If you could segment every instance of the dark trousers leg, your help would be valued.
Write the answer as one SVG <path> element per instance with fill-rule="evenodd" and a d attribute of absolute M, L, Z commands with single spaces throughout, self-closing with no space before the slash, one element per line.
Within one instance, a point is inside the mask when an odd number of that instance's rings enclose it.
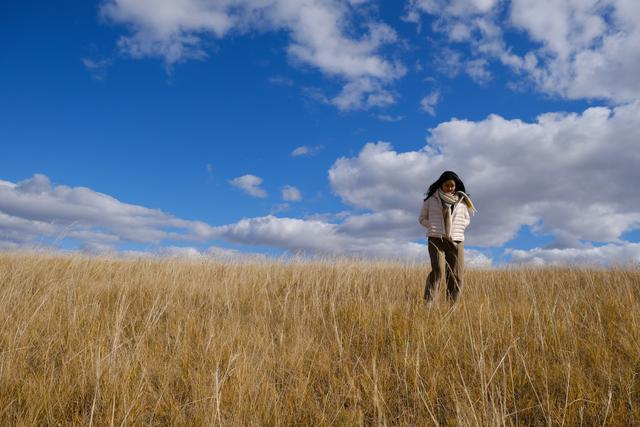
<path fill-rule="evenodd" d="M 427 277 L 425 286 L 424 299 L 428 301 L 432 300 L 434 292 L 442 276 L 442 273 L 440 259 L 442 255 L 442 252 L 440 248 L 440 239 L 436 239 L 428 238 L 428 252 L 430 257 L 431 267 L 431 271 Z"/>
<path fill-rule="evenodd" d="M 451 302 L 455 301 L 462 287 L 462 278 L 464 263 L 464 242 L 455 243 L 445 240 L 446 248 L 444 252 L 445 256 L 445 265 L 447 288 L 447 299 Z"/>

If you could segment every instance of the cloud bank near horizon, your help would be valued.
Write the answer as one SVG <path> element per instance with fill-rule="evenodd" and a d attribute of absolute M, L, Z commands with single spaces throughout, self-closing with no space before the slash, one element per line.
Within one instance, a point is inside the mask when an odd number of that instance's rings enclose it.
<path fill-rule="evenodd" d="M 389 142 L 366 143 L 356 156 L 337 158 L 328 172 L 329 182 L 336 196 L 353 211 L 339 217 L 290 218 L 271 215 L 242 219 L 233 224 L 215 225 L 176 218 L 159 210 L 125 203 L 87 188 L 52 185 L 48 177 L 38 174 L 19 183 L 0 181 L 0 227 L 3 247 L 10 248 L 32 243 L 42 236 L 52 238 L 61 235 L 81 241 L 84 248 L 116 248 L 124 242 L 132 242 L 171 246 L 173 241 L 205 243 L 218 239 L 233 244 L 271 247 L 295 253 L 346 255 L 387 258 L 426 259 L 426 247 L 418 240 L 425 232 L 416 221 L 426 184 L 435 180 L 442 170 L 455 169 L 466 181 L 479 211 L 467 233 L 467 247 L 498 248 L 514 262 L 535 263 L 563 260 L 568 263 L 599 262 L 612 263 L 640 260 L 639 245 L 623 240 L 624 234 L 640 228 L 640 188 L 619 183 L 640 182 L 640 153 L 633 148 L 640 137 L 640 110 L 636 103 L 611 108 L 595 107 L 580 113 L 553 113 L 541 115 L 532 124 L 492 115 L 481 121 L 455 120 L 444 122 L 431 130 L 424 147 L 415 151 L 397 153 Z M 510 247 L 509 243 L 523 226 L 528 226 L 534 233 L 552 236 L 554 240 L 548 247 L 525 250 Z M 468 251 L 469 264 L 489 265 L 492 261 L 478 249 Z"/>

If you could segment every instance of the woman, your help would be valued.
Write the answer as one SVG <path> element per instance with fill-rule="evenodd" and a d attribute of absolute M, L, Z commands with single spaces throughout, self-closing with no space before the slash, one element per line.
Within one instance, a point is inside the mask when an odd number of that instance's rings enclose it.
<path fill-rule="evenodd" d="M 447 286 L 446 290 L 447 300 L 454 303 L 462 286 L 462 276 L 464 260 L 464 232 L 470 221 L 470 216 L 475 213 L 475 207 L 466 192 L 465 186 L 456 173 L 446 170 L 429 188 L 423 203 L 419 219 L 420 223 L 428 229 L 428 248 L 431 264 L 431 271 L 427 278 L 424 295 L 425 300 L 430 303 L 433 298 L 433 292 L 444 272 Z M 441 270 L 440 258 L 445 258 L 445 272 Z"/>

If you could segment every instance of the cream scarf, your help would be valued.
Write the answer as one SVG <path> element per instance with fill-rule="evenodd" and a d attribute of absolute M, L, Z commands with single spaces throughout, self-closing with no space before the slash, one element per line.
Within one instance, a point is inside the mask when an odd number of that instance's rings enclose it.
<path fill-rule="evenodd" d="M 460 201 L 463 201 L 469 210 L 470 214 L 473 215 L 477 212 L 473 203 L 468 195 L 461 191 L 458 191 L 453 194 L 443 192 L 441 189 L 438 189 L 438 196 L 440 199 L 442 204 L 445 230 L 445 237 L 451 241 L 452 215 L 452 211 L 451 207 Z"/>

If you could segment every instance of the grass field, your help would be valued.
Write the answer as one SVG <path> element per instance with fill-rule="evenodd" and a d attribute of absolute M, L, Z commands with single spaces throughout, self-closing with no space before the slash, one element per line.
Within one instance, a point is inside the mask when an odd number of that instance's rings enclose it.
<path fill-rule="evenodd" d="M 467 270 L 460 301 L 449 307 L 440 292 L 434 308 L 426 309 L 421 298 L 428 265 L 352 261 L 249 263 L 226 264 L 212 261 L 158 260 L 113 260 L 87 257 L 5 253 L 0 255 L 0 414 L 1 425 L 319 425 L 640 425 L 640 270 L 636 268 L 606 270 L 569 268 L 484 270 Z"/>

